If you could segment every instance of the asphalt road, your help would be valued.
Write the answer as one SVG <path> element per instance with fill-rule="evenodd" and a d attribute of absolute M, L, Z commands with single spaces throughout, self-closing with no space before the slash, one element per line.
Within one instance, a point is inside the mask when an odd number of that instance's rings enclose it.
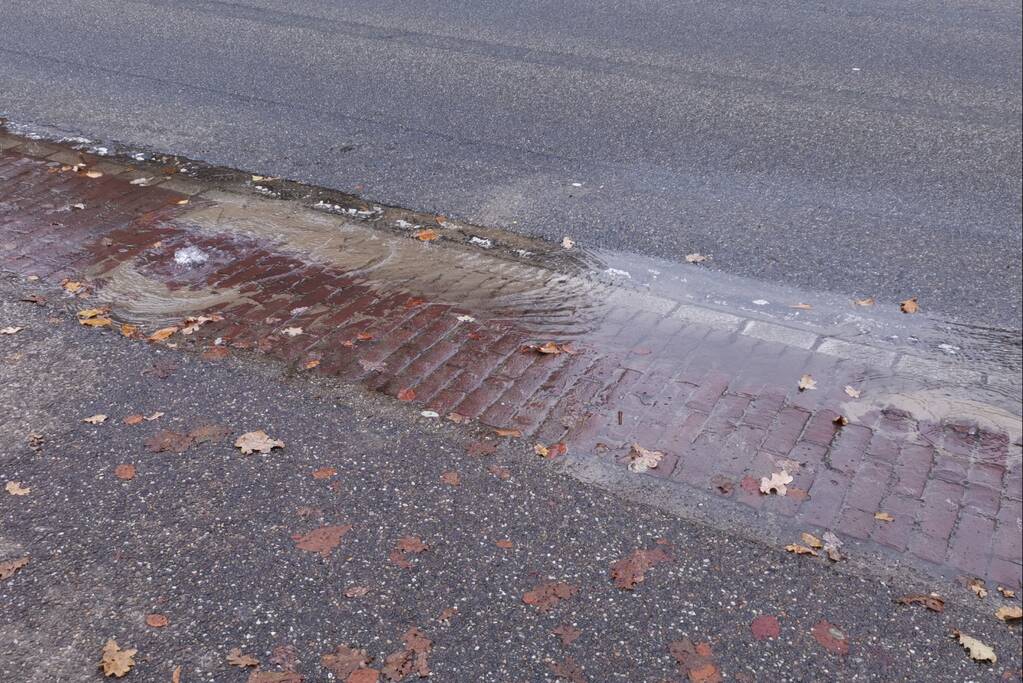
<path fill-rule="evenodd" d="M 713 267 L 756 278 L 890 300 L 919 295 L 923 310 L 973 323 L 1020 328 L 1021 7 L 1011 0 L 876 2 L 711 1 L 575 2 L 354 1 L 345 3 L 199 0 L 66 2 L 1 0 L 0 10 L 0 112 L 11 117 L 363 193 L 373 199 L 559 239 L 569 233 L 581 246 L 633 251 L 674 260 L 691 251 L 713 255 Z"/>
<path fill-rule="evenodd" d="M 815 681 L 999 681 L 1019 679 L 1020 630 L 993 617 L 998 605 L 1017 605 L 994 592 L 982 601 L 962 584 L 856 572 L 852 559 L 835 565 L 694 524 L 569 479 L 520 440 L 501 440 L 496 453 L 473 457 L 466 446 L 481 435 L 447 421 L 422 418 L 416 409 L 334 383 L 286 375 L 279 366 L 239 354 L 217 362 L 78 325 L 59 289 L 0 279 L 0 322 L 24 328 L 0 338 L 0 480 L 20 482 L 24 496 L 0 490 L 0 561 L 29 556 L 28 564 L 0 582 L 0 680 L 63 683 L 106 680 L 95 667 L 107 638 L 138 651 L 136 668 L 124 681 L 168 681 L 178 665 L 183 683 L 269 681 L 227 664 L 224 656 L 235 646 L 259 659 L 265 669 L 297 668 L 308 683 L 346 680 L 325 673 L 319 658 L 341 644 L 365 650 L 378 667 L 401 646 L 400 636 L 415 625 L 434 643 L 428 660 L 434 682 L 554 682 L 547 662 L 573 657 L 584 670 L 576 682 L 719 680 L 680 672 L 667 647 L 683 637 L 712 646 L 714 662 L 728 681 L 810 682 Z M 670 549 L 672 558 L 652 566 L 632 591 L 616 588 L 609 575 L 612 563 L 646 548 Z M 183 433 L 202 425 L 218 425 L 231 436 L 187 445 L 179 452 L 153 452 L 148 441 L 163 429 Z M 546 613 L 523 603 L 524 593 L 547 581 L 566 582 L 578 591 Z M 261 428 L 286 445 L 269 453 L 244 455 L 231 445 L 238 434 Z M 336 548 L 304 549 L 293 536 L 336 525 L 352 525 Z M 975 663 L 950 635 L 957 628 L 995 649 L 997 664 Z M 943 614 L 894 603 L 899 596 L 937 591 L 949 601 Z M 405 557 L 405 569 L 388 558 L 401 536 L 420 537 L 430 549 Z M 763 615 L 778 619 L 775 636 L 756 640 L 750 623 Z M 565 623 L 582 632 L 566 646 L 551 632 Z M 834 625 L 843 641 L 812 635 L 822 619 Z M 126 425 L 124 416 L 158 412 L 158 419 Z M 22 300 L 35 292 L 50 298 L 42 307 Z M 136 468 L 130 480 L 114 474 L 125 463 Z M 166 616 L 166 627 L 146 625 L 151 614 Z M 440 480 L 445 471 L 459 473 L 458 486 Z M 99 425 L 81 421 L 98 413 L 109 416 Z M 507 479 L 492 475 L 491 466 L 505 467 Z M 345 595 L 356 585 L 367 589 L 364 595 Z"/>

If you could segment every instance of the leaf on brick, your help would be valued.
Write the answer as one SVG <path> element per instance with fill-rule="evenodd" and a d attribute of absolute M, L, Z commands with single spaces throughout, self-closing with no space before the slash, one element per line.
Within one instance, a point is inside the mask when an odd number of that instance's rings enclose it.
<path fill-rule="evenodd" d="M 760 482 L 760 491 L 764 494 L 773 494 L 781 496 L 786 495 L 787 489 L 787 485 L 793 481 L 793 477 L 785 471 L 773 473 L 768 477 L 763 477 Z"/>
<path fill-rule="evenodd" d="M 567 453 L 567 445 L 561 442 L 557 442 L 548 446 L 540 443 L 534 444 L 534 453 L 541 457 L 548 459 L 554 459 L 562 456 Z"/>
<path fill-rule="evenodd" d="M 628 469 L 633 472 L 640 473 L 657 468 L 665 454 L 659 451 L 649 450 L 636 443 L 632 443 L 630 451 L 628 455 Z"/>
<path fill-rule="evenodd" d="M 408 388 L 404 388 L 399 390 L 397 394 L 397 399 L 404 402 L 413 401 L 416 397 L 416 393 L 414 389 Z"/>
<path fill-rule="evenodd" d="M 861 391 L 847 384 L 844 388 L 845 393 L 852 398 L 860 398 L 861 394 Z"/>
<path fill-rule="evenodd" d="M 828 531 L 822 535 L 824 546 L 823 548 L 831 561 L 837 562 L 843 559 L 843 556 L 840 551 L 843 544 L 841 540 L 832 532 Z"/>
<path fill-rule="evenodd" d="M 882 511 L 874 513 L 874 519 L 884 522 L 893 522 L 895 518 L 890 513 Z"/>

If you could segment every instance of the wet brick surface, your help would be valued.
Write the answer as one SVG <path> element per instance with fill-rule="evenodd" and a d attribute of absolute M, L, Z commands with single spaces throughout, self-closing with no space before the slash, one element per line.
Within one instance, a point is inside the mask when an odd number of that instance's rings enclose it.
<path fill-rule="evenodd" d="M 59 170 L 61 164 L 21 153 L 16 147 L 0 154 L 0 261 L 5 271 L 55 280 L 79 277 L 101 293 L 113 270 L 126 267 L 172 291 L 195 291 L 217 302 L 188 314 L 220 313 L 223 317 L 172 343 L 208 351 L 214 344 L 263 352 L 304 372 L 326 373 L 407 400 L 444 415 L 454 412 L 494 427 L 516 429 L 538 443 L 565 442 L 570 450 L 626 468 L 631 443 L 666 454 L 658 467 L 640 475 L 673 481 L 682 494 L 691 487 L 720 496 L 721 505 L 788 521 L 794 529 L 831 530 L 876 548 L 1011 587 L 1021 587 L 1021 469 L 1019 447 L 1003 435 L 960 422 L 931 423 L 890 407 L 872 411 L 844 428 L 834 423 L 847 384 L 870 390 L 869 370 L 857 363 L 638 311 L 611 309 L 599 343 L 577 342 L 575 352 L 547 355 L 528 347 L 543 342 L 509 321 L 472 320 L 454 301 L 426 301 L 416 292 L 374 283 L 259 240 L 192 229 L 180 217 L 185 196 L 159 187 L 142 187 L 112 175 L 94 179 Z M 794 477 L 787 496 L 763 495 L 757 489 L 761 477 L 784 470 Z M 196 246 L 209 260 L 186 268 L 174 262 L 176 252 Z M 798 392 L 795 381 L 810 372 L 819 383 L 816 391 Z M 895 521 L 876 520 L 876 512 L 888 512 Z"/>

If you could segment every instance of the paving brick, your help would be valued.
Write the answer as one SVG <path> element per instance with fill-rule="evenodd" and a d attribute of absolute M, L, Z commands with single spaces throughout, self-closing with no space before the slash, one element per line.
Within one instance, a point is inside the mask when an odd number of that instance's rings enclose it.
<path fill-rule="evenodd" d="M 925 485 L 929 477 L 931 466 L 934 456 L 934 451 L 931 446 L 911 443 L 904 443 L 901 448 L 895 468 L 896 478 L 896 493 L 905 496 L 919 498 L 923 493 Z"/>
<path fill-rule="evenodd" d="M 879 521 L 871 534 L 870 539 L 884 545 L 903 552 L 908 546 L 910 538 L 914 530 L 917 517 L 922 506 L 921 500 L 895 495 L 886 497 L 879 505 L 879 511 L 888 513 L 895 519 L 891 522 Z"/>
<path fill-rule="evenodd" d="M 993 520 L 964 511 L 960 516 L 949 545 L 948 561 L 955 567 L 963 571 L 982 577 L 986 575 L 990 558 L 990 551 L 995 524 Z"/>
<path fill-rule="evenodd" d="M 996 557 L 991 560 L 988 571 L 987 577 L 991 582 L 1017 592 L 1023 588 L 1023 567 L 1020 562 L 1014 562 Z"/>
<path fill-rule="evenodd" d="M 842 473 L 834 471 L 825 471 L 818 475 L 808 491 L 808 498 L 800 506 L 797 513 L 797 519 L 804 523 L 814 524 L 822 528 L 832 528 L 836 525 L 843 501 L 849 488 L 851 481 L 850 477 Z"/>
<path fill-rule="evenodd" d="M 792 407 L 786 407 L 779 412 L 777 418 L 771 427 L 763 444 L 764 449 L 780 454 L 786 454 L 794 447 L 810 415 L 808 412 Z"/>
<path fill-rule="evenodd" d="M 872 514 L 877 511 L 881 500 L 886 494 L 892 475 L 892 466 L 882 462 L 871 462 L 867 461 L 860 464 L 853 478 L 851 487 L 846 499 L 846 504 L 853 508 L 868 512 Z"/>

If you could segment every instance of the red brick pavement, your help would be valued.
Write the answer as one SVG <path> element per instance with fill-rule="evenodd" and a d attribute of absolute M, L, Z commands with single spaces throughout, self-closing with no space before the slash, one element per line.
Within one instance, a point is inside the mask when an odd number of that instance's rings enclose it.
<path fill-rule="evenodd" d="M 4 270 L 51 279 L 86 277 L 100 291 L 115 268 L 124 264 L 174 290 L 232 292 L 230 300 L 200 312 L 224 315 L 176 343 L 201 349 L 220 344 L 259 350 L 305 371 L 324 373 L 397 397 L 399 393 L 444 416 L 452 411 L 494 427 L 517 429 L 536 442 L 565 442 L 570 450 L 625 467 L 631 442 L 666 453 L 659 466 L 643 474 L 716 494 L 727 504 L 791 521 L 792 529 L 835 530 L 840 536 L 1019 589 L 1021 576 L 1021 469 L 1018 444 L 967 423 L 928 424 L 894 408 L 882 409 L 842 428 L 833 423 L 847 383 L 870 391 L 868 369 L 855 363 L 638 311 L 611 309 L 602 324 L 601 343 L 576 340 L 576 353 L 545 355 L 527 347 L 539 341 L 510 321 L 458 319 L 473 314 L 453 302 L 421 300 L 419 292 L 390 289 L 254 239 L 192 230 L 177 218 L 184 196 L 158 187 L 139 187 L 113 176 L 92 179 L 69 172 L 53 172 L 55 163 L 23 155 L 15 149 L 0 154 L 0 257 Z M 794 477 L 788 496 L 763 495 L 756 489 L 760 478 L 784 469 Z M 211 257 L 206 263 L 184 269 L 172 260 L 177 248 L 196 245 Z M 795 380 L 805 371 L 814 374 L 820 389 L 799 393 Z M 893 515 L 894 522 L 876 520 L 879 510 Z M 297 337 L 283 331 L 302 327 Z"/>

